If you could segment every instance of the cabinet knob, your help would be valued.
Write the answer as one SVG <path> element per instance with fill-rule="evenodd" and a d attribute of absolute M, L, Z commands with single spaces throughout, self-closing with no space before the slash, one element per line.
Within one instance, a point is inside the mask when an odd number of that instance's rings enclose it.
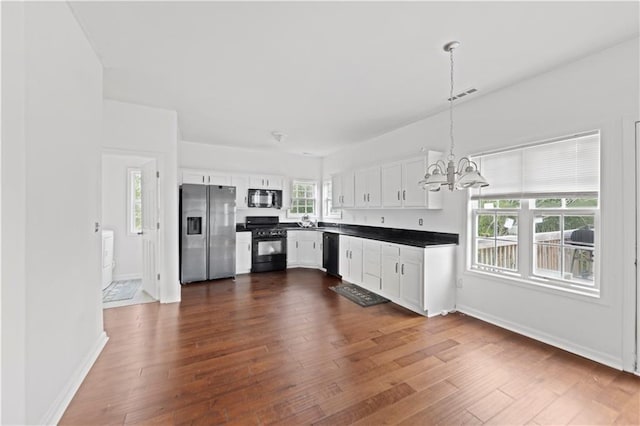
<path fill-rule="evenodd" d="M 395 266 L 395 271 L 397 274 L 398 270 L 398 264 L 396 261 Z"/>
<path fill-rule="evenodd" d="M 403 200 L 406 200 L 406 190 L 403 190 L 403 194 L 402 196 Z"/>
<path fill-rule="evenodd" d="M 401 191 L 399 189 L 397 192 L 397 199 L 400 200 L 400 195 Z"/>
<path fill-rule="evenodd" d="M 401 269 L 401 274 L 404 275 L 404 266 L 406 265 L 402 264 Z"/>

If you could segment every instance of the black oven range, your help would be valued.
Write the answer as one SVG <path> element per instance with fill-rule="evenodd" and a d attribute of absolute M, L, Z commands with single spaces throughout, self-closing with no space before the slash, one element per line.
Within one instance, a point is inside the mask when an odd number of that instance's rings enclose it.
<path fill-rule="evenodd" d="M 286 269 L 287 263 L 287 230 L 283 228 L 279 228 L 279 216 L 247 216 L 245 222 L 246 229 L 252 230 L 252 263 L 251 272 L 261 272 L 281 270 Z"/>

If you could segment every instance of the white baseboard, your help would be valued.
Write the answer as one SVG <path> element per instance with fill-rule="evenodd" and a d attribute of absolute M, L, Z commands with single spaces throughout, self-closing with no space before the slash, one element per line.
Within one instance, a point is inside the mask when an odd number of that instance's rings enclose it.
<path fill-rule="evenodd" d="M 141 274 L 137 274 L 133 273 L 135 274 L 124 274 L 114 275 L 113 277 L 113 281 L 120 281 L 129 280 L 142 279 L 142 275 Z"/>
<path fill-rule="evenodd" d="M 72 375 L 67 384 L 38 424 L 44 425 L 57 425 L 83 381 L 99 355 L 108 341 L 108 337 L 104 331 L 99 336 L 96 342 L 83 361 Z"/>
<path fill-rule="evenodd" d="M 503 328 L 525 336 L 559 348 L 564 350 L 597 362 L 622 371 L 622 360 L 609 354 L 594 350 L 537 330 L 482 312 L 470 307 L 457 304 L 456 309 L 457 311 Z"/>

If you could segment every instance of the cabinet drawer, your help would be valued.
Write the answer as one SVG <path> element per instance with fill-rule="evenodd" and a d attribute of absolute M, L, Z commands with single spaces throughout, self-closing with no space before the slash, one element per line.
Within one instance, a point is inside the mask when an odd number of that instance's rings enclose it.
<path fill-rule="evenodd" d="M 403 246 L 400 251 L 403 261 L 410 261 L 420 263 L 423 261 L 423 250 L 418 248 L 409 247 Z"/>
<path fill-rule="evenodd" d="M 386 243 L 382 245 L 382 255 L 386 257 L 392 256 L 395 257 L 399 257 L 400 255 L 400 247 L 396 245 Z"/>

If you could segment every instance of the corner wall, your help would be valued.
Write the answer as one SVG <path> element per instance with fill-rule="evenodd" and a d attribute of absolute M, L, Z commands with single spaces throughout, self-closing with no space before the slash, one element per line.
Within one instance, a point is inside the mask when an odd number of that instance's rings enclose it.
<path fill-rule="evenodd" d="M 466 227 L 467 220 L 466 193 L 445 193 L 443 211 L 350 210 L 346 212 L 343 222 L 365 224 L 364 216 L 386 215 L 385 225 L 417 229 L 415 223 L 418 217 L 425 217 L 425 230 L 454 232 L 461 234 L 461 244 L 458 251 L 458 277 L 463 279 L 463 287 L 457 290 L 458 309 L 619 368 L 623 366 L 630 337 L 622 335 L 623 312 L 623 288 L 633 286 L 632 282 L 624 282 L 625 272 L 633 265 L 624 249 L 626 240 L 634 236 L 624 227 L 633 225 L 621 209 L 624 200 L 634 196 L 633 183 L 623 179 L 623 173 L 633 167 L 633 159 L 622 155 L 626 145 L 634 142 L 623 138 L 623 117 L 639 118 L 639 39 L 633 39 L 504 89 L 484 95 L 480 91 L 477 98 L 463 102 L 455 108 L 456 155 L 460 156 L 532 142 L 592 129 L 602 129 L 601 152 L 601 224 L 602 228 L 601 259 L 601 279 L 602 297 L 598 300 L 565 295 L 466 271 L 467 242 Z M 448 114 L 444 112 L 375 138 L 363 144 L 342 150 L 325 158 L 323 169 L 324 175 L 419 154 L 420 147 L 444 151 L 448 148 Z"/>
<path fill-rule="evenodd" d="M 2 424 L 55 424 L 106 341 L 102 321 L 100 279 L 100 232 L 95 232 L 94 223 L 100 222 L 99 177 L 100 166 L 98 153 L 102 118 L 102 66 L 66 3 L 2 2 L 3 13 L 3 73 L 9 70 L 9 93 L 3 91 L 2 204 L 13 207 L 2 216 L 3 251 L 2 346 Z M 7 117 L 8 130 L 3 129 Z"/>

